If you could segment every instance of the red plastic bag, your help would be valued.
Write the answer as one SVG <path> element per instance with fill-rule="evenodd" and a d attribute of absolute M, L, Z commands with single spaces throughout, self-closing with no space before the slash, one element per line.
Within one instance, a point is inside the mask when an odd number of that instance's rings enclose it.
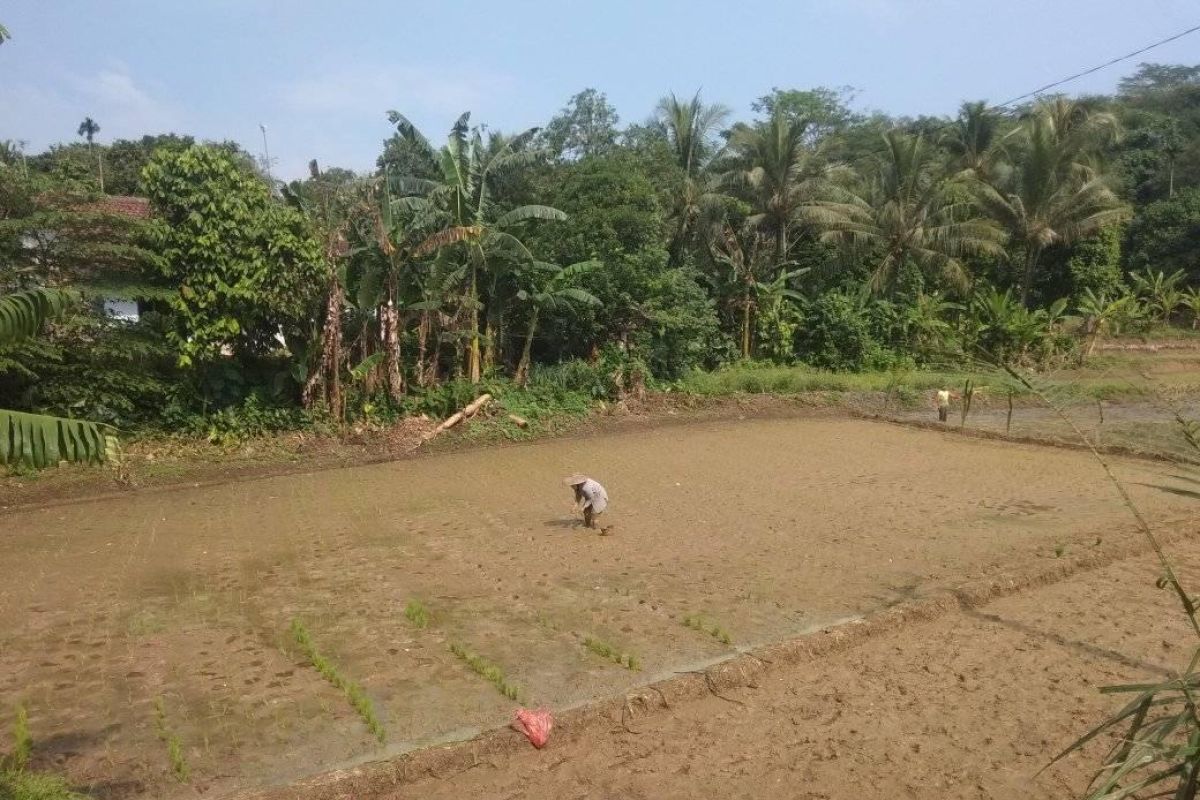
<path fill-rule="evenodd" d="M 530 710 L 522 708 L 516 711 L 512 727 L 519 732 L 523 733 L 536 748 L 540 749 L 546 744 L 553 726 L 553 720 L 551 712 L 547 709 Z"/>

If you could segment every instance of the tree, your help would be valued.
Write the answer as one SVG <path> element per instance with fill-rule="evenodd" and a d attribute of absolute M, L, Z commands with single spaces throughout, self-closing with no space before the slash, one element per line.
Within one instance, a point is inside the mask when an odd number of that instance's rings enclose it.
<path fill-rule="evenodd" d="M 697 228 L 696 222 L 702 214 L 719 203 L 716 193 L 717 183 L 706 171 L 718 151 L 715 135 L 731 113 L 724 105 L 703 103 L 698 92 L 689 102 L 681 102 L 673 93 L 661 99 L 656 108 L 656 119 L 665 136 L 679 173 L 677 185 L 674 191 L 672 221 L 673 234 L 668 249 L 672 265 L 677 266 L 681 261 L 685 245 Z"/>
<path fill-rule="evenodd" d="M 857 91 L 848 85 L 833 89 L 821 86 L 810 90 L 781 89 L 773 86 L 772 91 L 751 103 L 751 108 L 769 120 L 780 114 L 793 122 L 804 123 L 804 144 L 811 146 L 859 121 L 859 117 L 847 107 L 854 97 Z"/>
<path fill-rule="evenodd" d="M 100 127 L 91 117 L 85 117 L 84 121 L 80 123 L 78 130 L 78 135 L 86 138 L 89 151 L 94 152 L 94 136 L 100 131 Z M 103 163 L 102 158 L 99 154 L 95 154 L 98 168 L 99 188 L 101 193 L 105 192 L 104 181 Z"/>
<path fill-rule="evenodd" d="M 337 174 L 323 173 L 315 159 L 309 163 L 310 178 L 304 182 L 294 182 L 284 187 L 282 194 L 286 202 L 306 216 L 320 246 L 322 256 L 318 266 L 323 272 L 323 307 L 321 313 L 320 354 L 315 365 L 305 364 L 308 373 L 304 377 L 301 398 L 305 407 L 311 407 L 316 403 L 318 386 L 322 391 L 322 399 L 332 415 L 339 420 L 344 414 L 344 398 L 341 385 L 343 361 L 343 314 L 345 306 L 345 260 L 349 253 L 347 234 L 353 221 L 351 208 L 356 202 L 354 181 L 347 181 Z"/>
<path fill-rule="evenodd" d="M 177 349 L 181 366 L 214 361 L 228 348 L 259 353 L 277 346 L 276 334 L 300 336 L 306 331 L 311 296 L 327 275 L 320 245 L 313 239 L 301 213 L 274 201 L 266 184 L 256 175 L 245 171 L 233 155 L 215 146 L 194 146 L 181 151 L 159 150 L 143 172 L 143 180 L 154 210 L 163 223 L 153 241 L 164 261 L 162 273 L 179 287 L 168 300 L 174 323 L 169 339 Z"/>
<path fill-rule="evenodd" d="M 534 259 L 528 249 L 510 230 L 529 220 L 563 220 L 567 215 L 553 207 L 542 205 L 523 205 L 501 213 L 492 199 L 493 181 L 506 170 L 531 163 L 539 154 L 525 149 L 537 129 L 506 140 L 491 152 L 485 148 L 480 131 L 469 129 L 469 113 L 464 113 L 453 126 L 444 147 L 436 151 L 406 118 L 394 111 L 388 113 L 399 134 L 441 168 L 440 177 L 434 180 L 402 175 L 395 185 L 413 197 L 420 195 L 442 215 L 441 226 L 412 252 L 418 258 L 444 248 L 458 250 L 466 284 L 462 307 L 469 319 L 467 342 L 468 378 L 476 384 L 481 378 L 483 363 L 479 322 L 482 305 L 480 301 L 480 274 L 499 269 L 505 259 L 528 263 Z M 410 207 L 428 211 L 430 206 L 421 206 L 410 200 Z"/>
<path fill-rule="evenodd" d="M 911 261 L 923 271 L 960 290 L 967 288 L 970 276 L 963 261 L 964 256 L 1001 254 L 1004 234 L 991 222 L 982 218 L 945 172 L 939 153 L 925 145 L 923 137 L 894 130 L 884 135 L 885 153 L 878 158 L 862 192 L 841 202 L 820 202 L 805 207 L 806 217 L 823 229 L 822 239 L 841 245 L 850 252 L 868 256 L 874 263 L 868 283 L 869 290 L 878 293 L 891 287 L 903 267 Z"/>
<path fill-rule="evenodd" d="M 616 145 L 619 118 L 614 107 L 609 104 L 605 94 L 592 88 L 587 88 L 572 97 L 566 106 L 546 126 L 541 135 L 549 152 L 559 158 L 577 159 L 602 155 L 612 150 Z"/>
<path fill-rule="evenodd" d="M 1086 288 L 1078 300 L 1077 309 L 1084 320 L 1083 329 L 1086 339 L 1086 343 L 1081 355 L 1082 360 L 1088 358 L 1093 352 L 1101 336 L 1120 332 L 1122 326 L 1142 316 L 1142 308 L 1137 297 L 1131 294 L 1124 294 L 1114 297 Z"/>
<path fill-rule="evenodd" d="M 1024 255 L 1019 281 L 1021 302 L 1029 308 L 1040 257 L 1046 248 L 1057 243 L 1068 244 L 1125 219 L 1129 211 L 1119 200 L 1098 168 L 1095 157 L 1097 150 L 1115 134 L 1116 120 L 1108 113 L 1092 113 L 1071 101 L 1055 100 L 1039 105 L 1022 127 L 1020 155 L 1007 177 L 976 182 L 976 198 L 985 211 L 1008 231 L 1014 244 Z"/>
<path fill-rule="evenodd" d="M 1132 273 L 1130 277 L 1136 294 L 1146 305 L 1149 310 L 1157 314 L 1159 321 L 1167 323 L 1174 312 L 1182 303 L 1184 299 L 1179 287 L 1186 274 L 1181 270 L 1168 274 L 1161 270 L 1155 271 L 1148 268 L 1139 273 Z"/>
<path fill-rule="evenodd" d="M 11 39 L 11 35 L 7 28 L 0 24 L 0 44 L 10 39 Z"/>
<path fill-rule="evenodd" d="M 514 375 L 514 382 L 524 386 L 529 377 L 532 347 L 540 315 L 543 309 L 571 308 L 576 305 L 599 305 L 600 301 L 593 295 L 581 288 L 570 284 L 601 266 L 598 261 L 586 261 L 563 267 L 543 262 L 534 262 L 526 272 L 527 287 L 520 290 L 517 297 L 531 306 L 521 356 Z"/>
<path fill-rule="evenodd" d="M 749 220 L 773 240 L 776 265 L 781 266 L 788 260 L 789 243 L 794 231 L 803 221 L 803 209 L 832 193 L 831 177 L 838 171 L 821 165 L 819 154 L 805 144 L 808 122 L 776 109 L 767 121 L 755 126 L 742 126 L 734 130 L 729 145 L 737 165 L 724 176 L 729 185 L 745 191 L 755 213 Z"/>
<path fill-rule="evenodd" d="M 1185 270 L 1193 283 L 1200 282 L 1200 189 L 1188 188 L 1178 192 L 1175 197 L 1154 202 L 1141 208 L 1130 223 L 1126 240 L 1126 251 L 1128 255 L 1128 268 L 1133 271 L 1154 268 L 1168 271 Z"/>
<path fill-rule="evenodd" d="M 957 118 L 943 134 L 941 143 L 952 155 L 956 168 L 963 171 L 980 180 L 991 180 L 997 178 L 996 171 L 1008 154 L 1006 146 L 1015 129 L 1004 132 L 1004 118 L 994 110 L 987 107 L 986 102 L 963 102 Z"/>
<path fill-rule="evenodd" d="M 0 465 L 21 464 L 35 468 L 51 466 L 61 461 L 88 463 L 101 463 L 109 459 L 116 442 L 98 425 L 91 422 L 0 409 Z M 0 347 L 8 347 L 35 335 L 48 320 L 62 316 L 76 299 L 72 293 L 56 289 L 40 288 L 0 295 Z"/>

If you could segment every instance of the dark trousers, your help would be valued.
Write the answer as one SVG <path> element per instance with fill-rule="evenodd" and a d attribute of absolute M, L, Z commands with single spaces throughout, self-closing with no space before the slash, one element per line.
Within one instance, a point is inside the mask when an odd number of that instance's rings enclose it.
<path fill-rule="evenodd" d="M 948 418 L 949 407 L 939 407 L 938 412 L 939 422 L 946 422 Z"/>

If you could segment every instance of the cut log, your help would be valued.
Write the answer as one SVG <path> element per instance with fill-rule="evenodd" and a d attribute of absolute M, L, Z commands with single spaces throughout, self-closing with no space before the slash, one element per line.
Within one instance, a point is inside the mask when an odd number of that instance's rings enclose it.
<path fill-rule="evenodd" d="M 486 392 L 464 408 L 462 413 L 467 417 L 471 417 L 492 400 L 492 396 Z"/>
<path fill-rule="evenodd" d="M 474 415 L 489 402 L 492 400 L 492 395 L 485 393 L 472 402 L 462 410 L 450 416 L 424 437 L 426 441 L 430 440 L 445 431 L 457 425 L 466 419 Z"/>
<path fill-rule="evenodd" d="M 528 427 L 528 420 L 515 414 L 509 414 L 507 418 L 520 428 L 524 429 Z"/>

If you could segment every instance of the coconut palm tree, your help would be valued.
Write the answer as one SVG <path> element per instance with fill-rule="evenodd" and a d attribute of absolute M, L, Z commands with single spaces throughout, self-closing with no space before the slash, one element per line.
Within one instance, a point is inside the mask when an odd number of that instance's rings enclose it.
<path fill-rule="evenodd" d="M 981 180 L 988 180 L 997 177 L 997 171 L 1007 154 L 1007 145 L 1015 130 L 1004 133 L 1004 118 L 996 111 L 989 108 L 985 102 L 963 102 L 958 117 L 942 135 L 941 144 L 952 154 L 954 167 Z"/>
<path fill-rule="evenodd" d="M 746 192 L 756 213 L 749 220 L 774 241 L 776 264 L 787 262 L 790 239 L 795 229 L 803 223 L 803 207 L 833 194 L 833 179 L 848 173 L 840 167 L 826 167 L 821 163 L 820 154 L 806 144 L 807 122 L 777 109 L 766 122 L 755 126 L 739 126 L 732 134 L 729 146 L 735 165 L 724 176 L 727 185 Z"/>
<path fill-rule="evenodd" d="M 534 262 L 524 272 L 524 281 L 528 286 L 517 291 L 517 299 L 529 303 L 531 307 L 522 352 L 513 378 L 518 385 L 525 385 L 529 376 L 532 346 L 541 311 L 584 305 L 598 306 L 602 302 L 584 289 L 569 285 L 588 273 L 602 266 L 596 261 L 586 261 L 564 267 L 542 262 Z"/>
<path fill-rule="evenodd" d="M 424 154 L 429 161 L 439 166 L 440 175 L 436 180 L 403 175 L 393 178 L 392 186 L 407 196 L 407 207 L 414 210 L 439 212 L 441 219 L 439 227 L 413 249 L 412 256 L 419 258 L 448 247 L 456 250 L 464 267 L 465 289 L 462 304 L 468 319 L 467 356 L 469 380 L 477 383 L 482 377 L 481 339 L 479 321 L 482 308 L 479 285 L 482 274 L 498 268 L 506 260 L 528 263 L 534 260 L 528 249 L 511 231 L 527 220 L 566 220 L 566 215 L 560 210 L 544 205 L 523 205 L 500 214 L 492 199 L 493 181 L 505 171 L 532 163 L 541 155 L 527 147 L 537 130 L 532 129 L 514 137 L 506 137 L 495 149 L 485 146 L 480 132 L 469 128 L 469 113 L 464 113 L 453 126 L 444 147 L 436 151 L 407 119 L 393 110 L 388 117 L 397 127 L 398 135 Z"/>
<path fill-rule="evenodd" d="M 51 466 L 63 461 L 86 463 L 101 463 L 113 457 L 116 439 L 102 426 L 91 422 L 0 409 L 0 464 L 20 464 L 36 468 Z M 0 295 L 0 347 L 15 344 L 36 335 L 47 321 L 63 315 L 77 300 L 73 293 L 57 289 L 41 288 Z"/>
<path fill-rule="evenodd" d="M 1192 329 L 1194 330 L 1200 327 L 1200 288 L 1193 287 L 1184 291 L 1182 295 L 1182 305 L 1186 307 L 1192 318 Z"/>
<path fill-rule="evenodd" d="M 90 153 L 96 156 L 98 165 L 99 187 L 101 193 L 104 194 L 104 181 L 102 157 L 95 151 L 94 144 L 94 137 L 100 130 L 100 126 L 90 117 L 85 117 L 84 121 L 80 123 L 76 133 L 80 136 L 85 137 Z"/>
<path fill-rule="evenodd" d="M 946 171 L 937 151 L 926 146 L 922 136 L 892 130 L 883 135 L 885 149 L 868 175 L 866 184 L 858 193 L 841 200 L 815 202 L 804 207 L 803 216 L 822 230 L 821 238 L 850 250 L 872 254 L 875 264 L 867 287 L 878 294 L 891 286 L 904 263 L 910 262 L 959 289 L 965 289 L 970 279 L 962 258 L 971 255 L 1001 255 L 1004 234 L 994 223 L 979 216 L 976 207 L 966 199 Z"/>
<path fill-rule="evenodd" d="M 1128 216 L 1128 210 L 1119 200 L 1099 170 L 1096 155 L 1101 145 L 1116 134 L 1116 120 L 1111 114 L 1089 112 L 1081 106 L 1063 99 L 1041 104 L 1026 120 L 1020 135 L 1021 152 L 1009 173 L 975 183 L 976 198 L 983 209 L 1009 232 L 1012 244 L 1024 254 L 1019 286 L 1021 300 L 1028 308 L 1041 254 L 1051 245 L 1072 243 Z"/>
<path fill-rule="evenodd" d="M 672 233 L 668 248 L 671 262 L 677 265 L 682 255 L 684 246 L 700 226 L 698 220 L 721 203 L 717 178 L 709 173 L 709 168 L 719 149 L 716 143 L 716 135 L 731 113 L 727 107 L 719 104 L 704 104 L 698 92 L 690 101 L 682 102 L 673 93 L 660 100 L 655 111 L 656 118 L 664 133 L 682 177 L 671 216 Z"/>

